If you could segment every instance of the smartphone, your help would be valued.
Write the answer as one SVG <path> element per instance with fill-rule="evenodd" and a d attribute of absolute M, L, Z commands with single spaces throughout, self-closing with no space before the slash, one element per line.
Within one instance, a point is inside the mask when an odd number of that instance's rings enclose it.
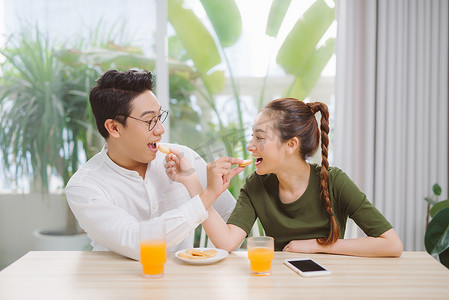
<path fill-rule="evenodd" d="M 294 271 L 302 276 L 308 277 L 315 276 L 330 275 L 331 271 L 327 269 L 313 260 L 309 258 L 302 258 L 300 259 L 288 259 L 284 260 L 284 263 Z"/>

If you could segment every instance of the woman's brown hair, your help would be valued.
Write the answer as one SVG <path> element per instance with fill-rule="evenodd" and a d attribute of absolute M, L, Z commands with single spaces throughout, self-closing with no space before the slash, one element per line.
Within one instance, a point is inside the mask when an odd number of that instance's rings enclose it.
<path fill-rule="evenodd" d="M 320 177 L 321 191 L 321 195 L 325 202 L 327 211 L 330 217 L 330 232 L 328 238 L 317 238 L 319 244 L 324 245 L 333 244 L 338 240 L 340 233 L 339 227 L 334 214 L 330 199 L 328 184 L 328 171 L 329 165 L 328 161 L 329 127 L 329 113 L 326 104 L 320 102 L 306 103 L 293 98 L 282 98 L 271 101 L 261 111 L 269 114 L 275 118 L 275 127 L 280 133 L 281 140 L 285 142 L 295 137 L 299 138 L 300 144 L 299 153 L 304 160 L 312 156 L 318 149 L 320 142 L 320 131 L 318 128 L 318 124 L 314 116 L 319 110 L 321 114 L 321 145 L 322 159 Z"/>

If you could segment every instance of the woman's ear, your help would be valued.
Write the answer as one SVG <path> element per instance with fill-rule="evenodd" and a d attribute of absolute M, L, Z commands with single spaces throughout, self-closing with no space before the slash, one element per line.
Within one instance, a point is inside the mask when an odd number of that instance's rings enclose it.
<path fill-rule="evenodd" d="M 294 137 L 292 138 L 286 142 L 286 149 L 289 154 L 292 154 L 296 152 L 299 147 L 300 143 L 298 138 L 296 137 Z"/>
<path fill-rule="evenodd" d="M 108 132 L 111 138 L 112 137 L 116 138 L 120 137 L 120 134 L 118 126 L 118 121 L 112 119 L 108 119 L 104 122 L 104 126 Z"/>

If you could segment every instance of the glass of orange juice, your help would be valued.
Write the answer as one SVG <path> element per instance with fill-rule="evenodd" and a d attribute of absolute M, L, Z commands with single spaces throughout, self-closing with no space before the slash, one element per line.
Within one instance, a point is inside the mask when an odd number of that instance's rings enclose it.
<path fill-rule="evenodd" d="M 271 274 L 271 262 L 274 256 L 274 238 L 266 236 L 262 236 L 260 237 L 250 237 L 247 239 L 247 243 L 248 257 L 250 261 L 251 270 L 251 274 L 257 276 L 265 276 Z"/>
<path fill-rule="evenodd" d="M 164 273 L 164 265 L 167 259 L 166 241 L 165 224 L 164 220 L 149 220 L 140 224 L 140 260 L 143 267 L 143 277 L 150 278 L 155 278 L 162 277 Z"/>

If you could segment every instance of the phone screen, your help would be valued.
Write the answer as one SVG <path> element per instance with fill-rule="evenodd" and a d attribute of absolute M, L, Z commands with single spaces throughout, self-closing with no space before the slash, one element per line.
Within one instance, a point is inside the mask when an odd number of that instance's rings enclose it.
<path fill-rule="evenodd" d="M 325 269 L 311 260 L 291 260 L 288 262 L 303 272 L 323 271 L 326 271 L 326 269 Z"/>

